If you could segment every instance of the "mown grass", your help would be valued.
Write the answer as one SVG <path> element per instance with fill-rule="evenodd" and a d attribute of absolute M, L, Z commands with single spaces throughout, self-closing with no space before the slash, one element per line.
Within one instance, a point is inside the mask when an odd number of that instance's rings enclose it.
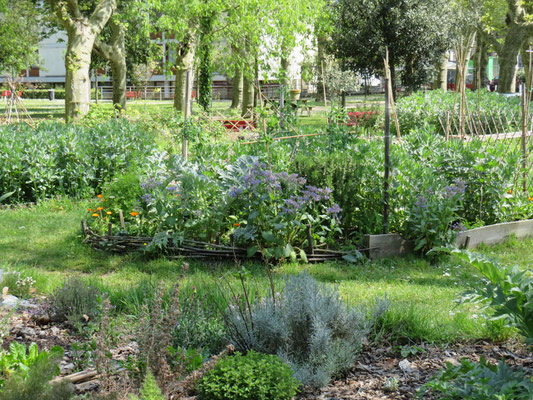
<path fill-rule="evenodd" d="M 188 261 L 188 271 L 182 271 L 184 261 L 161 258 L 148 258 L 137 255 L 116 255 L 95 251 L 82 243 L 80 223 L 85 214 L 85 204 L 62 200 L 44 202 L 29 208 L 4 209 L 0 211 L 0 268 L 15 269 L 36 279 L 38 291 L 45 293 L 50 292 L 69 276 L 79 274 L 97 284 L 109 293 L 112 302 L 119 312 L 135 314 L 161 281 L 167 286 L 180 281 L 184 300 L 193 293 L 219 303 L 232 291 L 240 293 L 238 275 L 239 267 L 233 263 Z M 390 302 L 390 308 L 378 325 L 375 337 L 396 343 L 427 342 L 446 343 L 465 340 L 502 339 L 514 334 L 499 323 L 487 322 L 482 311 L 471 305 L 457 305 L 456 301 L 462 291 L 481 283 L 474 270 L 452 259 L 443 260 L 434 265 L 420 258 L 409 257 L 369 261 L 357 265 L 340 262 L 306 265 L 292 263 L 275 266 L 272 273 L 277 291 L 283 287 L 285 275 L 306 271 L 320 281 L 338 285 L 342 298 L 351 304 L 372 304 L 376 298 L 386 297 Z M 514 239 L 497 246 L 480 248 L 483 252 L 499 258 L 503 263 L 530 266 L 533 258 L 533 239 L 519 240 Z M 262 263 L 247 262 L 243 265 L 250 273 L 246 283 L 258 297 L 269 292 L 269 280 Z"/>

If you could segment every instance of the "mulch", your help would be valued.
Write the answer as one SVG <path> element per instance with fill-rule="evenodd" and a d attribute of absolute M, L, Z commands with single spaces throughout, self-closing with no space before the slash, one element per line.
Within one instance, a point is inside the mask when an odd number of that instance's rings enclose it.
<path fill-rule="evenodd" d="M 485 357 L 488 362 L 495 364 L 504 359 L 510 366 L 520 366 L 528 370 L 533 374 L 533 354 L 527 350 L 523 344 L 514 342 L 498 343 L 480 342 L 482 343 L 458 344 L 444 346 L 426 345 L 419 346 L 425 349 L 413 356 L 406 358 L 401 357 L 400 352 L 392 347 L 376 348 L 367 346 L 362 352 L 353 369 L 344 377 L 333 382 L 318 392 L 300 394 L 297 399 L 341 400 L 348 399 L 382 400 L 387 399 L 401 400 L 414 399 L 417 389 L 429 380 L 441 369 L 445 367 L 447 362 L 458 365 L 463 357 L 471 361 L 479 361 L 481 356 Z"/>

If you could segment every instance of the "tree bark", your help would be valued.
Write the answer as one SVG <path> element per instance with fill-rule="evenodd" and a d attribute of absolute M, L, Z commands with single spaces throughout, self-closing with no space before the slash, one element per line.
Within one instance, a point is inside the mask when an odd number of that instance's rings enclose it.
<path fill-rule="evenodd" d="M 233 89 L 232 98 L 231 109 L 236 109 L 240 108 L 242 104 L 243 94 L 243 74 L 242 70 L 238 70 L 235 74 L 232 81 L 232 91 Z"/>
<path fill-rule="evenodd" d="M 488 61 L 487 44 L 483 38 L 482 34 L 478 33 L 476 40 L 476 45 L 475 52 L 473 57 L 474 71 L 473 82 L 473 86 L 475 90 L 479 90 L 484 88 L 487 81 L 487 69 Z"/>
<path fill-rule="evenodd" d="M 99 0 L 92 14 L 88 17 L 83 15 L 76 0 L 48 0 L 53 11 L 68 34 L 68 41 L 65 59 L 66 74 L 65 93 L 65 121 L 70 122 L 75 122 L 88 113 L 90 104 L 91 84 L 89 71 L 91 59 L 91 54 L 96 38 L 106 24 L 116 8 L 116 0 Z"/>
<path fill-rule="evenodd" d="M 176 69 L 174 104 L 175 109 L 179 111 L 184 115 L 188 115 L 188 110 L 186 110 L 186 104 L 190 106 L 191 102 L 194 79 L 194 62 L 197 44 L 196 41 L 196 32 L 190 32 L 188 36 L 183 40 L 178 49 L 175 67 Z M 187 85 L 187 72 L 189 76 L 189 81 Z"/>
<path fill-rule="evenodd" d="M 315 99 L 317 102 L 324 101 L 324 87 L 325 83 L 323 79 L 322 71 L 324 59 L 324 38 L 318 37 L 317 40 L 317 45 L 316 68 L 318 80 L 317 78 L 317 91 Z"/>
<path fill-rule="evenodd" d="M 246 76 L 244 76 L 243 92 L 243 96 L 241 113 L 242 117 L 250 117 L 250 112 L 253 108 L 254 96 L 254 83 L 253 79 Z"/>
<path fill-rule="evenodd" d="M 95 43 L 95 50 L 103 57 L 110 62 L 112 74 L 113 98 L 113 103 L 115 107 L 125 110 L 127 105 L 126 97 L 127 81 L 126 48 L 125 50 L 125 27 L 121 24 L 116 22 L 111 19 L 110 23 L 111 33 L 110 42 L 106 44 L 97 39 Z"/>
<path fill-rule="evenodd" d="M 448 68 L 447 70 L 448 58 L 448 54 L 446 51 L 436 65 L 436 78 L 433 85 L 433 89 L 440 89 L 447 92 L 447 76 Z"/>
<path fill-rule="evenodd" d="M 515 24 L 511 24 L 508 29 L 509 31 L 506 36 L 504 44 L 499 55 L 500 69 L 498 85 L 498 92 L 503 93 L 507 93 L 512 92 L 515 85 L 517 58 L 519 52 L 524 42 L 528 37 L 525 31 Z"/>

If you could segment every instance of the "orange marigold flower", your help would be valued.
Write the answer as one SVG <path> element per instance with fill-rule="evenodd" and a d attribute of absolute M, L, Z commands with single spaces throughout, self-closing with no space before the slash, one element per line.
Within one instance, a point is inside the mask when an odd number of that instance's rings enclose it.
<path fill-rule="evenodd" d="M 97 217 L 100 215 L 98 213 L 94 213 L 93 212 L 92 217 Z"/>
<path fill-rule="evenodd" d="M 508 190 L 507 192 L 508 194 L 512 194 L 514 192 L 512 190 Z"/>
<path fill-rule="evenodd" d="M 87 209 L 88 212 L 92 212 L 93 210 L 90 208 Z"/>
<path fill-rule="evenodd" d="M 140 214 L 138 213 L 140 212 L 133 211 L 135 212 L 131 212 L 130 215 L 133 215 L 131 216 L 135 217 Z"/>
<path fill-rule="evenodd" d="M 240 226 L 240 223 L 235 223 L 232 225 L 236 227 Z"/>
<path fill-rule="evenodd" d="M 108 215 L 112 215 L 112 213 L 113 212 L 109 211 L 105 213 Z"/>
<path fill-rule="evenodd" d="M 533 201 L 533 197 L 528 197 L 529 202 L 530 201 Z"/>
<path fill-rule="evenodd" d="M 104 209 L 103 207 L 99 207 L 95 210 L 98 211 L 100 211 Z"/>
<path fill-rule="evenodd" d="M 99 199 L 103 198 L 103 195 L 102 194 L 98 194 L 97 197 L 97 198 L 101 198 Z"/>

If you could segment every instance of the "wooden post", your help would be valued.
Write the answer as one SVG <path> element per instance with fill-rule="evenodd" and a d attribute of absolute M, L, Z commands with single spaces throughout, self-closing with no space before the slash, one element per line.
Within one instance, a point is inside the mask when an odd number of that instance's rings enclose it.
<path fill-rule="evenodd" d="M 284 129 L 285 122 L 284 119 L 285 95 L 285 85 L 281 84 L 280 87 L 279 107 L 279 111 L 280 125 L 281 129 Z"/>
<path fill-rule="evenodd" d="M 527 193 L 527 179 L 528 175 L 527 170 L 527 149 L 526 145 L 527 125 L 527 119 L 526 117 L 528 108 L 526 91 L 524 86 L 522 83 L 522 136 L 521 140 L 522 156 L 523 180 L 523 191 Z"/>
<path fill-rule="evenodd" d="M 125 230 L 125 224 L 123 212 L 122 210 L 119 210 L 119 216 L 121 228 Z"/>
<path fill-rule="evenodd" d="M 324 107 L 327 108 L 327 104 L 326 89 L 325 75 L 324 68 L 323 60 L 321 60 L 321 69 L 322 81 L 323 95 L 324 103 Z"/>
<path fill-rule="evenodd" d="M 111 236 L 109 237 L 113 236 L 112 225 L 112 223 L 108 223 L 108 236 Z"/>
<path fill-rule="evenodd" d="M 186 124 L 190 116 L 191 111 L 190 106 L 190 97 L 189 93 L 190 89 L 189 87 L 190 83 L 190 70 L 187 70 L 186 75 L 186 82 L 185 93 L 184 104 L 185 102 L 184 108 L 185 112 L 184 113 L 184 119 Z M 188 158 L 188 141 L 186 137 L 183 137 L 182 142 L 182 157 L 186 162 Z"/>
<path fill-rule="evenodd" d="M 308 244 L 308 251 L 310 255 L 312 255 L 314 254 L 314 250 L 312 234 L 312 230 L 310 225 L 307 225 L 307 231 L 306 229 Z"/>
<path fill-rule="evenodd" d="M 389 184 L 390 162 L 390 94 L 389 90 L 385 90 L 385 117 L 384 140 L 384 170 L 383 213 L 383 233 L 388 233 L 389 217 Z M 389 85 L 389 79 L 385 78 L 386 87 L 390 86 Z"/>

